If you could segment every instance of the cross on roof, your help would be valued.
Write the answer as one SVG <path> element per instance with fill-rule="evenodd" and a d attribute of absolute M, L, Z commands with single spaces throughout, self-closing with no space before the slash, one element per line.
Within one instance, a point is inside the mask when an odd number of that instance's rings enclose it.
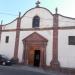
<path fill-rule="evenodd" d="M 40 2 L 41 1 L 37 0 L 36 5 L 36 7 L 39 7 Z"/>

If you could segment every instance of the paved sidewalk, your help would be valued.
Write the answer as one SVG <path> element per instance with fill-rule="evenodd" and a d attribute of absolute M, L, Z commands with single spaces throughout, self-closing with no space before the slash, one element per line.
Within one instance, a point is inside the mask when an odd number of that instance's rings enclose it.
<path fill-rule="evenodd" d="M 14 65 L 12 66 L 0 66 L 0 71 L 1 69 L 5 69 L 18 70 L 24 70 L 36 72 L 47 74 L 52 75 L 72 75 L 70 74 L 65 74 L 60 72 L 49 70 L 47 70 L 40 68 L 28 66 L 18 65 Z"/>

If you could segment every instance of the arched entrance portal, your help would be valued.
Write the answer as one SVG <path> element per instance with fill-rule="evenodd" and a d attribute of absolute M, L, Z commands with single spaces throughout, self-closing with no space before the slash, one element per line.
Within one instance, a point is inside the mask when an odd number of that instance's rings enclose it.
<path fill-rule="evenodd" d="M 46 47 L 48 40 L 42 36 L 35 32 L 33 33 L 24 39 L 23 40 L 24 47 L 23 56 L 23 63 L 26 64 L 36 66 L 45 66 L 46 64 Z"/>

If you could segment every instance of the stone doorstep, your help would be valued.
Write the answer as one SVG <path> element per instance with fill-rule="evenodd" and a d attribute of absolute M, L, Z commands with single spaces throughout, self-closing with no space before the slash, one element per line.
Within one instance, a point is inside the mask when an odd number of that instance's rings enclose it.
<path fill-rule="evenodd" d="M 17 69 L 18 68 L 19 69 L 31 71 L 38 72 L 45 73 L 47 72 L 43 69 L 39 67 L 37 68 L 38 67 L 29 66 L 17 65 L 13 65 L 12 67 Z"/>

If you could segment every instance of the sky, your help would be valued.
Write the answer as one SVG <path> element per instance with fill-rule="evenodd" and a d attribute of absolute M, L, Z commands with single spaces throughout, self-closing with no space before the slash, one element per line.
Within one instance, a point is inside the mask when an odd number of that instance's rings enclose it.
<path fill-rule="evenodd" d="M 3 20 L 3 24 L 5 24 L 9 23 L 15 19 L 17 17 L 18 17 L 19 12 L 21 12 L 21 16 L 28 10 L 36 6 L 35 5 L 35 4 L 37 0 L 0 0 L 0 21 Z M 41 2 L 40 6 L 43 7 L 47 8 L 48 9 L 54 14 L 55 12 L 55 8 L 58 8 L 58 13 L 63 15 L 66 16 L 70 17 L 75 18 L 75 0 L 38 0 Z"/>

